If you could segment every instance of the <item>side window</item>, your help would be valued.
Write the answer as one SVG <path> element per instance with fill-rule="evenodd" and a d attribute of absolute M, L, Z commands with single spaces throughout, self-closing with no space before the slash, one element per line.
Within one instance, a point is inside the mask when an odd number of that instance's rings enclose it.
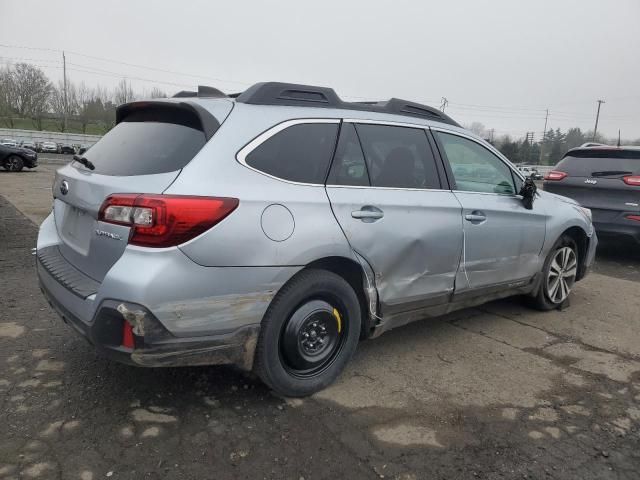
<path fill-rule="evenodd" d="M 358 124 L 356 128 L 362 145 L 372 186 L 384 187 L 436 189 L 441 188 L 434 157 L 427 138 L 426 133 L 423 129 L 369 124 Z"/>
<path fill-rule="evenodd" d="M 249 166 L 268 174 L 286 180 L 304 183 L 323 184 L 334 149 L 338 127 L 337 123 L 305 123 L 291 126 L 272 136 L 247 155 L 246 162 Z"/>
<path fill-rule="evenodd" d="M 439 132 L 434 132 L 442 144 L 448 161 L 452 169 L 456 184 L 456 189 L 462 191 L 504 194 L 515 194 L 514 184 L 510 168 L 494 154 L 474 141 L 456 135 Z"/>
<path fill-rule="evenodd" d="M 370 184 L 364 156 L 360 144 L 355 128 L 352 123 L 343 123 L 334 158 L 327 184 L 332 185 L 370 186 Z"/>

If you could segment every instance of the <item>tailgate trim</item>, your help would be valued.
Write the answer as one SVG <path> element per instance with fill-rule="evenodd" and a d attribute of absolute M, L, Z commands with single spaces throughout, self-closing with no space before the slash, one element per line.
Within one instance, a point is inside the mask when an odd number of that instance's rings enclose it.
<path fill-rule="evenodd" d="M 37 251 L 37 257 L 39 262 L 46 271 L 63 286 L 78 297 L 85 299 L 98 291 L 100 283 L 89 277 L 70 264 L 62 255 L 57 245 L 53 245 Z"/>

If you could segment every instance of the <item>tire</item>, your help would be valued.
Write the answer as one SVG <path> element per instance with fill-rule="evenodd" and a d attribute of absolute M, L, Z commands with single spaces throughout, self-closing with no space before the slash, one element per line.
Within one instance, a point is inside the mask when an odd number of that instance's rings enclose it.
<path fill-rule="evenodd" d="M 24 165 L 23 159 L 16 155 L 11 155 L 5 159 L 3 163 L 3 167 L 8 171 L 15 172 L 19 172 L 23 169 Z"/>
<path fill-rule="evenodd" d="M 570 294 L 575 281 L 578 266 L 580 260 L 576 243 L 569 235 L 562 235 L 556 242 L 547 257 L 542 272 L 542 278 L 536 295 L 530 299 L 531 306 L 540 310 L 545 311 L 560 308 L 562 304 L 566 301 Z"/>
<path fill-rule="evenodd" d="M 360 303 L 354 290 L 343 278 L 329 271 L 310 269 L 298 273 L 280 290 L 271 303 L 263 319 L 255 356 L 254 371 L 267 385 L 280 395 L 292 397 L 304 397 L 324 389 L 338 377 L 355 352 L 360 335 L 361 321 Z"/>

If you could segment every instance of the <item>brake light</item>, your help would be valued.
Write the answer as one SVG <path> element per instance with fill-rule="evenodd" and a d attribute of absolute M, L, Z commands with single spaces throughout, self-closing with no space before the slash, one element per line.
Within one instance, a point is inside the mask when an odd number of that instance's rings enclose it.
<path fill-rule="evenodd" d="M 634 186 L 640 186 L 640 176 L 626 176 L 622 178 L 624 179 L 623 180 L 626 184 Z"/>
<path fill-rule="evenodd" d="M 626 217 L 627 219 L 640 222 L 640 215 L 627 215 Z"/>
<path fill-rule="evenodd" d="M 179 245 L 201 234 L 221 221 L 237 208 L 239 202 L 237 198 L 219 197 L 209 197 L 174 195 L 120 194 L 115 194 L 108 197 L 101 206 L 99 214 L 99 220 L 104 222 L 132 227 L 129 242 L 133 245 L 162 248 Z"/>
<path fill-rule="evenodd" d="M 565 172 L 557 171 L 554 170 L 549 172 L 544 176 L 544 180 L 558 181 L 563 179 L 569 175 Z"/>

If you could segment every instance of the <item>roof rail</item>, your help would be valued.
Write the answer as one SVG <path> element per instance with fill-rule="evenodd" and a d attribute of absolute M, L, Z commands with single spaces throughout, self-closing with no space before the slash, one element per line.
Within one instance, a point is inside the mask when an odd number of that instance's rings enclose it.
<path fill-rule="evenodd" d="M 216 88 L 208 86 L 198 86 L 198 91 L 185 91 L 187 90 L 180 91 L 174 94 L 172 98 L 187 98 L 191 97 L 206 98 L 227 98 L 227 95 L 220 90 Z"/>
<path fill-rule="evenodd" d="M 393 98 L 385 102 L 346 102 L 340 99 L 333 88 L 276 82 L 262 82 L 252 86 L 236 98 L 236 102 L 259 105 L 304 106 L 327 108 L 334 108 L 395 114 L 429 119 L 457 126 L 461 126 L 447 115 L 432 107 L 409 101 Z"/>

